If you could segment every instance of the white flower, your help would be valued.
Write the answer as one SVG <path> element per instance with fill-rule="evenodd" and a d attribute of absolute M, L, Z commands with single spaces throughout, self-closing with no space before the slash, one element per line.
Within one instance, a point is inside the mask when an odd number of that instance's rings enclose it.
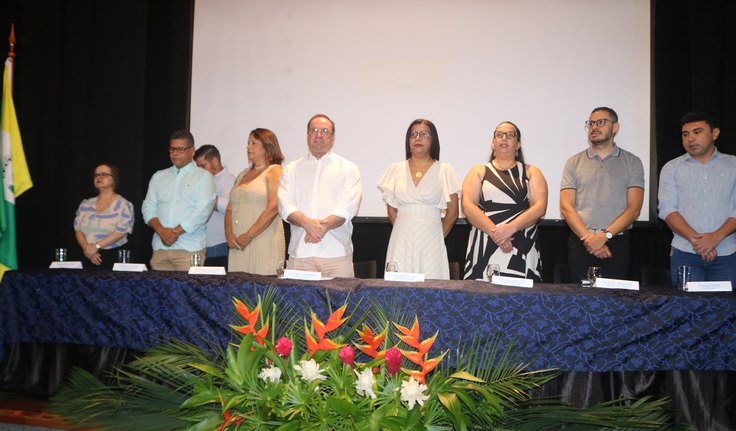
<path fill-rule="evenodd" d="M 374 398 L 375 400 L 376 396 L 373 391 L 374 379 L 372 369 L 367 367 L 360 373 L 354 370 L 357 377 L 355 384 L 358 395 Z"/>
<path fill-rule="evenodd" d="M 267 382 L 275 383 L 279 382 L 281 376 L 281 372 L 280 368 L 274 367 L 272 363 L 269 368 L 263 368 L 258 375 L 259 378 Z"/>
<path fill-rule="evenodd" d="M 408 403 L 409 410 L 411 410 L 416 402 L 421 406 L 423 406 L 424 401 L 430 397 L 422 393 L 427 389 L 427 386 L 419 383 L 419 381 L 413 378 L 411 378 L 407 381 L 402 382 L 400 395 L 402 400 Z"/>
<path fill-rule="evenodd" d="M 301 375 L 303 379 L 309 382 L 316 380 L 325 380 L 328 378 L 320 374 L 326 370 L 320 370 L 319 366 L 313 358 L 308 361 L 301 360 L 299 365 L 294 365 L 295 370 L 297 370 Z"/>

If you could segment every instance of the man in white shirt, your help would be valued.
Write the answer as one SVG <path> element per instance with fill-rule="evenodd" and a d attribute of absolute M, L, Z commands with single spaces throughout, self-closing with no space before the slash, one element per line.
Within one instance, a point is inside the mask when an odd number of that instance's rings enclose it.
<path fill-rule="evenodd" d="M 291 225 L 291 234 L 289 248 L 289 269 L 295 269 L 321 272 L 324 277 L 353 277 L 352 252 L 352 219 L 357 213 L 362 195 L 360 171 L 356 165 L 332 151 L 335 135 L 335 123 L 324 114 L 317 114 L 309 120 L 307 129 L 308 155 L 288 164 L 283 170 L 280 180 L 278 195 L 280 216 Z"/>
<path fill-rule="evenodd" d="M 214 145 L 204 145 L 197 149 L 194 155 L 194 160 L 197 166 L 209 172 L 214 178 L 216 195 L 214 209 L 206 225 L 207 238 L 206 265 L 211 266 L 227 266 L 227 260 L 229 252 L 224 231 L 224 218 L 226 209 L 229 202 L 229 195 L 235 181 L 235 176 L 226 169 L 222 164 L 219 150 Z"/>

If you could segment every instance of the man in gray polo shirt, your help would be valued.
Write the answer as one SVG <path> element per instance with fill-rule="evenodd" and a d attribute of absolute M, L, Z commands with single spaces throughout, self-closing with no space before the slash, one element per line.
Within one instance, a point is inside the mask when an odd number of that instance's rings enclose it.
<path fill-rule="evenodd" d="M 561 213 L 571 230 L 567 246 L 571 281 L 585 279 L 588 266 L 601 266 L 602 277 L 624 279 L 629 278 L 630 251 L 628 231 L 641 211 L 644 193 L 644 174 L 642 162 L 637 156 L 617 146 L 614 139 L 620 127 L 616 111 L 607 107 L 598 107 L 593 110 L 585 124 L 588 135 L 589 148 L 568 159 L 562 175 L 560 201 Z"/>

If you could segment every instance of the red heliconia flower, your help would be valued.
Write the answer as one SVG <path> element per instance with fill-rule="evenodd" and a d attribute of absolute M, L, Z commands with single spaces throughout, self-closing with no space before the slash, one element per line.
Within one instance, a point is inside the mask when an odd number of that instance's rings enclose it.
<path fill-rule="evenodd" d="M 277 353 L 282 357 L 286 358 L 290 353 L 293 347 L 293 345 L 290 339 L 286 337 L 283 337 L 276 341 L 275 348 Z"/>
<path fill-rule="evenodd" d="M 341 360 L 343 364 L 346 364 L 352 367 L 354 366 L 355 353 L 352 347 L 347 345 L 340 349 L 338 355 Z"/>
<path fill-rule="evenodd" d="M 389 375 L 393 376 L 400 371 L 401 367 L 402 358 L 402 354 L 400 350 L 396 347 L 392 347 L 387 350 L 385 357 L 385 361 L 387 370 Z"/>

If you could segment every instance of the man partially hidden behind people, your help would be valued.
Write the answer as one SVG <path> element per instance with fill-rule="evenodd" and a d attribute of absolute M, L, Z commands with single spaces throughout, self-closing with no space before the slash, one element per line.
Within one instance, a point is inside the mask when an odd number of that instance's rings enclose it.
<path fill-rule="evenodd" d="M 619 147 L 614 140 L 620 126 L 616 112 L 609 107 L 598 107 L 593 110 L 585 124 L 590 147 L 567 160 L 562 176 L 560 200 L 561 213 L 571 230 L 567 246 L 570 275 L 572 282 L 585 278 L 588 267 L 594 266 L 601 267 L 602 277 L 624 279 L 629 278 L 630 250 L 628 231 L 639 214 L 643 203 L 644 187 L 644 174 L 642 162 L 637 156 Z"/>
<path fill-rule="evenodd" d="M 676 283 L 677 266 L 690 266 L 692 281 L 729 281 L 736 287 L 736 156 L 719 153 L 714 143 L 721 132 L 713 118 L 703 112 L 690 112 L 681 119 L 682 142 L 686 153 L 666 163 L 660 173 L 659 190 L 659 217 L 663 219 L 673 232 L 670 262 L 672 284 Z"/>
<path fill-rule="evenodd" d="M 220 152 L 214 145 L 203 145 L 197 149 L 194 155 L 194 160 L 197 166 L 209 172 L 214 178 L 216 197 L 213 211 L 206 225 L 206 265 L 211 266 L 227 266 L 229 250 L 225 237 L 224 226 L 224 218 L 229 200 L 229 195 L 235 181 L 235 176 L 222 165 Z"/>
<path fill-rule="evenodd" d="M 338 155 L 332 150 L 335 137 L 335 126 L 332 120 L 324 114 L 317 114 L 309 120 L 307 129 L 308 155 L 288 164 L 283 170 L 280 180 L 278 194 L 280 216 L 291 224 L 288 268 L 321 272 L 325 277 L 353 277 L 352 253 L 353 253 L 351 220 L 357 213 L 362 194 L 361 176 L 357 165 Z"/>
<path fill-rule="evenodd" d="M 213 178 L 208 172 L 196 166 L 193 161 L 194 149 L 194 139 L 190 132 L 181 130 L 176 132 L 170 137 L 169 152 L 172 167 L 156 172 L 151 178 L 146 196 L 142 205 L 142 213 L 145 221 L 155 232 L 152 243 L 153 255 L 150 263 L 153 270 L 165 270 L 188 271 L 190 264 L 190 256 L 195 253 L 199 255 L 202 262 L 204 262 L 206 235 L 205 225 L 212 211 L 215 199 L 215 190 Z"/>

